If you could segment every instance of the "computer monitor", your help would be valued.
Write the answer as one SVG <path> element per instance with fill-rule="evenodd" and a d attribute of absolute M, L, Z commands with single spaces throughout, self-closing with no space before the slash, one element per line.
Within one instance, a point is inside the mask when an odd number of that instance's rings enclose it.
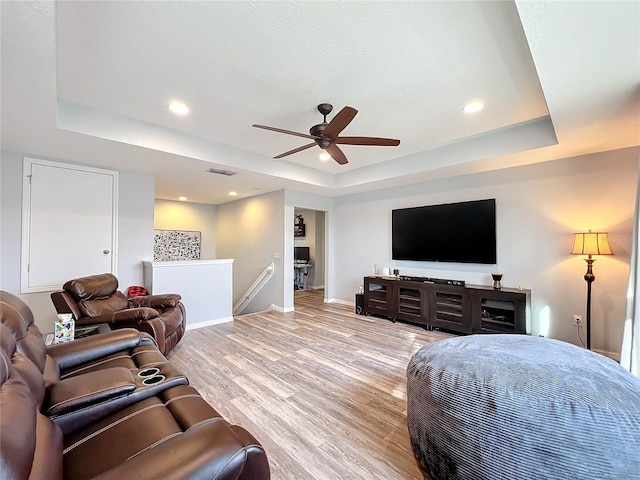
<path fill-rule="evenodd" d="M 310 261 L 310 248 L 308 247 L 294 247 L 294 261 L 296 262 L 305 263 Z"/>

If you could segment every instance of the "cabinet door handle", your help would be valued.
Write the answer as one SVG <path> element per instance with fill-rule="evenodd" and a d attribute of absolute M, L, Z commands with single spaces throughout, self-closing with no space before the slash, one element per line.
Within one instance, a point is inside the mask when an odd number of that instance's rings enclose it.
<path fill-rule="evenodd" d="M 104 249 L 103 251 L 103 255 L 104 254 L 106 255 L 110 253 L 110 250 L 106 249 Z"/>

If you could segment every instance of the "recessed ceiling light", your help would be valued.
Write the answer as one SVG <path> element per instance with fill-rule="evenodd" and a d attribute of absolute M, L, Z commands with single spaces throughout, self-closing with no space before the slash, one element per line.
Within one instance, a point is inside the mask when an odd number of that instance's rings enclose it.
<path fill-rule="evenodd" d="M 231 196 L 236 196 L 238 195 L 237 192 L 233 191 L 231 191 L 227 194 Z"/>
<path fill-rule="evenodd" d="M 177 100 L 172 100 L 168 106 L 168 108 L 174 113 L 180 115 L 185 115 L 189 113 L 189 109 L 187 105 L 186 104 L 182 102 Z"/>
<path fill-rule="evenodd" d="M 323 152 L 319 154 L 319 159 L 322 161 L 327 161 L 332 158 L 331 157 L 326 151 Z"/>
<path fill-rule="evenodd" d="M 467 113 L 474 113 L 479 111 L 483 109 L 484 105 L 482 102 L 478 101 L 473 101 L 464 106 L 464 111 Z"/>
<path fill-rule="evenodd" d="M 181 196 L 177 198 L 179 199 L 177 200 L 182 201 L 187 201 L 187 197 L 183 196 Z"/>

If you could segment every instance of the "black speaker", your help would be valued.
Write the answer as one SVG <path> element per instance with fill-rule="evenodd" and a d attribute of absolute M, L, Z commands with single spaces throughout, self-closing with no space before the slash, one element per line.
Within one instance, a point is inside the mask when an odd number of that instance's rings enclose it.
<path fill-rule="evenodd" d="M 364 294 L 355 294 L 355 313 L 359 315 L 365 315 L 364 306 Z"/>

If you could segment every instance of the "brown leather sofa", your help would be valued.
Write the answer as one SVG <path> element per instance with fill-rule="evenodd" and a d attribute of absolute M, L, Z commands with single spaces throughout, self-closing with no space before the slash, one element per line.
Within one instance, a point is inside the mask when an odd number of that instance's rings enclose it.
<path fill-rule="evenodd" d="M 187 383 L 187 379 L 161 355 L 147 334 L 131 329 L 124 329 L 47 347 L 28 307 L 14 295 L 0 290 L 0 478 L 5 479 L 142 479 L 220 479 L 260 480 L 270 478 L 268 461 L 263 448 L 251 434 L 239 426 L 230 425 Z"/>
<path fill-rule="evenodd" d="M 106 323 L 113 329 L 126 328 L 134 328 L 147 333 L 154 338 L 161 353 L 165 355 L 180 341 L 184 334 L 186 326 L 186 313 L 180 295 L 174 294 L 144 296 L 127 299 L 125 295 L 118 290 L 118 280 L 113 274 L 106 273 L 70 280 L 63 285 L 63 291 L 51 293 L 51 298 L 58 313 L 73 313 L 77 326 Z"/>

